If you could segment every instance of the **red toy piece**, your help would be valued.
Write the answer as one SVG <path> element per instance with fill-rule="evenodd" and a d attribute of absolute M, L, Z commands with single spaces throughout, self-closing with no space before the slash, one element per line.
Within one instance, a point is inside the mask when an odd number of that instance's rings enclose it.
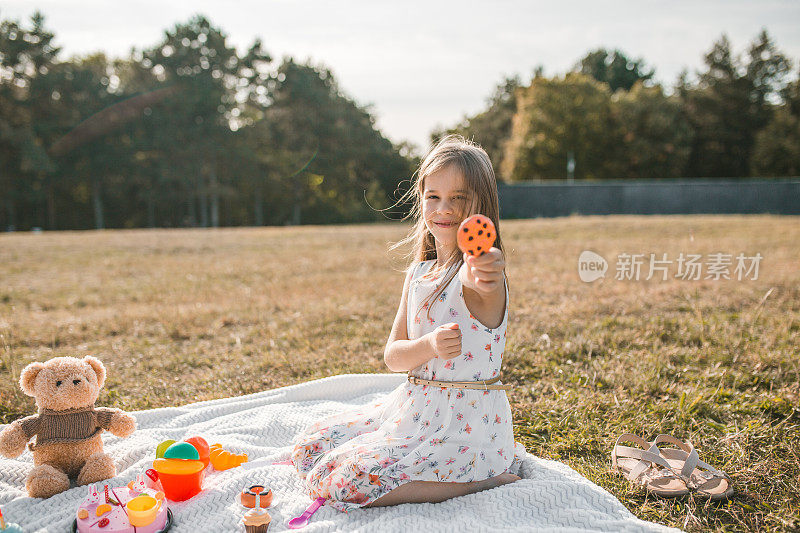
<path fill-rule="evenodd" d="M 464 252 L 474 256 L 480 256 L 487 252 L 494 244 L 496 237 L 496 232 L 494 224 L 488 216 L 477 214 L 469 217 L 460 224 L 457 235 L 457 242 L 460 249 Z"/>
<path fill-rule="evenodd" d="M 197 450 L 199 455 L 199 460 L 203 462 L 205 466 L 208 466 L 210 459 L 210 451 L 209 446 L 206 440 L 199 436 L 195 436 L 184 440 L 194 446 Z"/>

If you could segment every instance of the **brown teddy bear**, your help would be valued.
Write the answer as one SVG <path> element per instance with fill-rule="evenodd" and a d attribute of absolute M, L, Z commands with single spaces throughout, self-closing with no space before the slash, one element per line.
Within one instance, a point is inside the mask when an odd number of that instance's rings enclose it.
<path fill-rule="evenodd" d="M 0 454 L 10 459 L 19 456 L 31 438 L 37 437 L 29 446 L 33 454 L 34 468 L 27 477 L 26 488 L 30 497 L 47 498 L 70 488 L 69 477 L 77 477 L 77 484 L 83 485 L 111 478 L 117 473 L 112 457 L 103 452 L 102 431 L 107 430 L 118 437 L 126 437 L 135 430 L 136 424 L 134 417 L 118 409 L 108 408 L 95 408 L 94 404 L 105 381 L 106 370 L 102 362 L 90 355 L 82 359 L 71 357 L 57 357 L 45 362 L 34 362 L 23 368 L 19 383 L 24 393 L 35 398 L 39 413 L 13 422 L 0 433 Z"/>

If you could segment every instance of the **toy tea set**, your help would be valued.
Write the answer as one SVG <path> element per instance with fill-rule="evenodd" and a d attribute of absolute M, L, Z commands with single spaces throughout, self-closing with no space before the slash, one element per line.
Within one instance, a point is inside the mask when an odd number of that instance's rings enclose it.
<path fill-rule="evenodd" d="M 138 533 L 160 533 L 168 531 L 173 522 L 173 514 L 165 501 L 179 502 L 188 500 L 201 492 L 206 470 L 210 463 L 217 472 L 236 467 L 247 461 L 247 454 L 235 454 L 223 449 L 219 443 L 209 446 L 203 437 L 195 436 L 180 442 L 165 440 L 157 446 L 153 467 L 126 486 L 111 488 L 106 484 L 100 492 L 94 484 L 89 486 L 87 496 L 78 507 L 72 531 L 80 533 L 100 533 L 106 531 Z M 251 492 L 258 489 L 260 507 L 269 507 L 272 499 L 271 491 L 263 486 L 254 486 L 246 490 Z M 269 514 L 262 509 L 260 526 L 269 523 Z M 263 533 L 267 530 L 249 528 L 246 514 L 245 525 L 247 532 Z M 252 505 L 247 505 L 250 501 L 242 502 L 247 507 L 255 507 L 255 491 Z"/>
<path fill-rule="evenodd" d="M 31 363 L 23 369 L 20 379 L 21 390 L 36 400 L 38 414 L 17 420 L 0 431 L 0 454 L 8 458 L 16 458 L 28 447 L 33 453 L 34 467 L 26 479 L 26 489 L 30 497 L 48 498 L 70 488 L 70 478 L 89 489 L 76 508 L 72 531 L 80 533 L 161 533 L 169 530 L 175 518 L 166 501 L 178 502 L 187 500 L 201 493 L 206 470 L 210 467 L 219 472 L 234 468 L 248 461 L 247 455 L 233 453 L 219 444 L 209 445 L 203 437 L 195 436 L 180 442 L 166 440 L 158 445 L 152 467 L 125 486 L 112 486 L 98 483 L 116 476 L 116 468 L 110 455 L 104 453 L 101 432 L 106 430 L 119 437 L 128 437 L 136 428 L 134 417 L 118 409 L 94 407 L 106 377 L 106 369 L 99 359 L 87 356 L 83 358 L 58 357 L 45 362 Z M 243 487 L 236 499 L 248 510 L 243 517 L 246 533 L 266 533 L 271 519 L 266 509 L 272 504 L 273 493 L 265 483 Z M 289 521 L 288 528 L 304 527 L 309 516 L 322 504 L 317 500 L 301 516 Z M 22 533 L 22 528 L 16 523 L 6 523 L 0 509 L 0 533 Z M 285 461 L 276 464 L 292 464 Z"/>

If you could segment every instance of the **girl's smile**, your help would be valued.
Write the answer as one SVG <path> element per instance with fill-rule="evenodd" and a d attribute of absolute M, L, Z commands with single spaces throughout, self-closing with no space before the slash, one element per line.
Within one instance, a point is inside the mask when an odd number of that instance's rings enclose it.
<path fill-rule="evenodd" d="M 444 228 L 449 228 L 454 226 L 457 225 L 453 222 L 442 223 L 438 222 L 433 222 L 438 226 Z"/>

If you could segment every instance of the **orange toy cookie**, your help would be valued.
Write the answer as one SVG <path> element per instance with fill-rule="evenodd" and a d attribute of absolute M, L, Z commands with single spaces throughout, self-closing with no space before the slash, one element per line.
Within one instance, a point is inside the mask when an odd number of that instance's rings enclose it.
<path fill-rule="evenodd" d="M 493 246 L 496 236 L 495 226 L 489 217 L 480 214 L 476 214 L 469 217 L 460 224 L 457 235 L 457 242 L 460 249 L 464 252 L 474 256 L 481 256 Z"/>

